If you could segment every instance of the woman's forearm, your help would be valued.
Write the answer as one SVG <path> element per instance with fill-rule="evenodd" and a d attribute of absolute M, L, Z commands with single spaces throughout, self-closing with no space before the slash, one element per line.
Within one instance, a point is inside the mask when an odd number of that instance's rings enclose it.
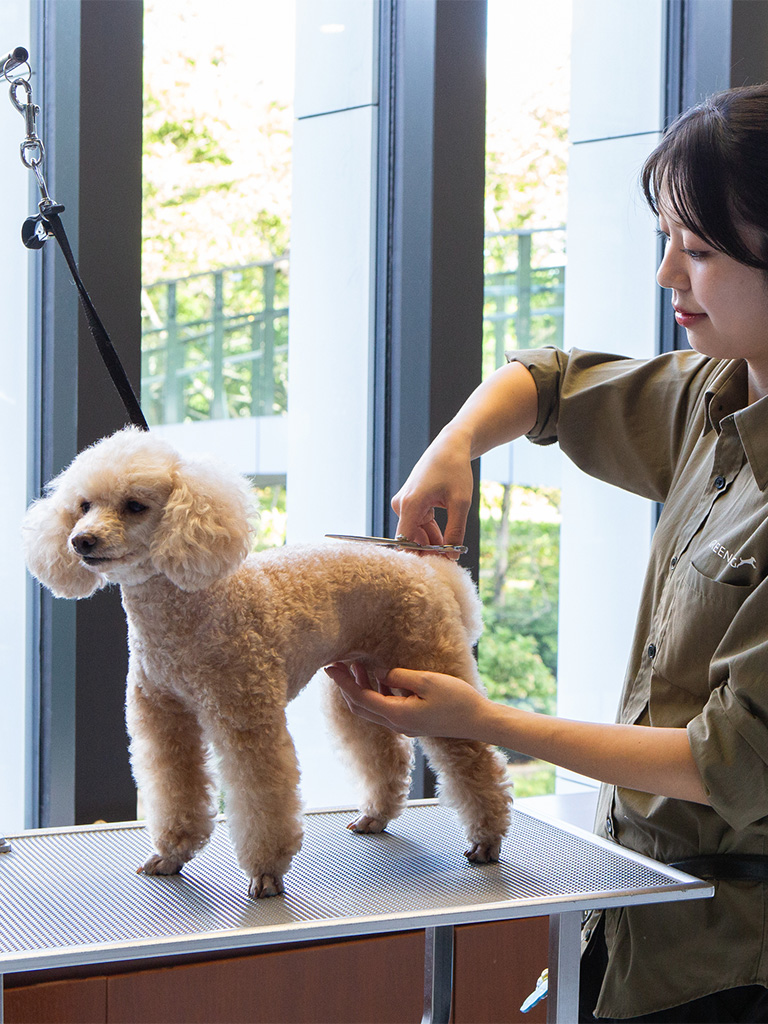
<path fill-rule="evenodd" d="M 580 722 L 526 712 L 486 701 L 480 708 L 474 731 L 482 734 L 474 737 L 547 761 L 599 781 L 641 791 L 705 804 L 709 801 L 693 756 L 686 729 Z"/>
<path fill-rule="evenodd" d="M 472 461 L 494 447 L 524 434 L 532 429 L 537 419 L 538 396 L 535 382 L 531 374 L 522 364 L 515 362 L 500 368 L 477 389 L 425 451 L 392 501 L 392 506 L 399 518 L 398 533 L 418 542 L 460 544 L 463 539 L 473 491 Z M 444 536 L 435 522 L 434 511 L 436 507 L 447 509 L 447 523 Z"/>
<path fill-rule="evenodd" d="M 520 362 L 512 362 L 504 365 L 484 381 L 470 396 L 453 419 L 444 427 L 444 433 L 454 437 L 461 435 L 466 438 L 470 458 L 474 459 L 498 446 L 528 433 L 535 425 L 538 412 L 538 395 L 535 382 L 529 370 Z"/>
<path fill-rule="evenodd" d="M 411 736 L 446 736 L 476 740 L 501 746 L 557 765 L 602 782 L 657 795 L 709 804 L 685 729 L 581 722 L 524 711 L 493 702 L 463 680 L 439 673 L 397 668 L 374 684 L 362 664 L 328 666 L 326 671 L 340 688 L 351 709 L 371 721 Z"/>

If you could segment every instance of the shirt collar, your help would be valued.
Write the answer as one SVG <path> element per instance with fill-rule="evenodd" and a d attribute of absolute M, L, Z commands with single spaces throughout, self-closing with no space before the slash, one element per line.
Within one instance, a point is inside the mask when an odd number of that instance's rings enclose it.
<path fill-rule="evenodd" d="M 722 419 L 748 406 L 748 383 L 746 363 L 742 360 L 726 361 L 715 374 L 709 387 L 705 393 L 706 420 L 704 430 L 705 435 L 713 428 L 720 434 Z"/>
<path fill-rule="evenodd" d="M 768 396 L 748 405 L 748 382 L 746 361 L 740 360 L 727 362 L 715 376 L 710 387 L 705 394 L 706 420 L 704 434 L 713 429 L 720 433 L 723 419 L 732 415 L 757 485 L 762 491 L 768 487 Z"/>
<path fill-rule="evenodd" d="M 748 460 L 752 469 L 758 487 L 763 491 L 768 487 L 768 395 L 756 401 L 739 412 L 734 418 Z"/>

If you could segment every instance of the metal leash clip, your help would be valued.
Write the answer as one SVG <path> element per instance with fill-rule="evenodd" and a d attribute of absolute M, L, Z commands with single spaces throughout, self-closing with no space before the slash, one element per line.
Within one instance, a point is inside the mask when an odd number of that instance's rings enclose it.
<path fill-rule="evenodd" d="M 31 69 L 28 63 L 28 52 L 22 47 L 18 47 L 0 60 L 1 73 L 9 85 L 11 102 L 24 119 L 26 135 L 20 145 L 20 154 L 23 165 L 34 173 L 41 198 L 38 207 L 40 214 L 26 219 L 22 227 L 22 241 L 28 249 L 40 249 L 53 234 L 46 222 L 46 215 L 62 213 L 65 208 L 57 203 L 50 197 L 42 168 L 45 156 L 44 144 L 37 133 L 36 119 L 41 109 L 34 103 L 30 81 Z M 23 72 L 12 74 L 20 68 L 24 68 Z"/>

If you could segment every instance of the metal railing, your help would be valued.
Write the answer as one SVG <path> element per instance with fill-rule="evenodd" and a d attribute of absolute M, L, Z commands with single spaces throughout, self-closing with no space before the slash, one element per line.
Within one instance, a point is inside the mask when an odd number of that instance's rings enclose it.
<path fill-rule="evenodd" d="M 521 229 L 487 233 L 484 286 L 484 363 L 495 368 L 503 364 L 505 350 L 513 348 L 521 349 L 551 345 L 563 348 L 565 271 L 565 228 L 545 228 L 541 229 Z"/>
<path fill-rule="evenodd" d="M 287 410 L 288 292 L 287 259 L 231 267 L 147 285 L 142 290 L 142 406 L 150 424 L 281 414 Z"/>
<path fill-rule="evenodd" d="M 211 271 L 145 285 L 142 291 L 142 407 L 150 425 L 237 417 L 279 415 L 287 411 L 288 301 L 288 258 Z M 560 228 L 487 233 L 484 322 L 484 362 L 487 370 L 502 364 L 505 349 L 563 344 L 564 230 Z"/>

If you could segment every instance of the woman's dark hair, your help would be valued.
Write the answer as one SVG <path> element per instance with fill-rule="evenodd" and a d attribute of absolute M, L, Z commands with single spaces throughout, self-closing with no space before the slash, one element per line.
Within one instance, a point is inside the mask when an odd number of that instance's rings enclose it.
<path fill-rule="evenodd" d="M 657 216 L 660 194 L 669 203 L 682 224 L 714 248 L 747 265 L 768 271 L 768 84 L 722 91 L 682 114 L 666 131 L 660 143 L 646 161 L 642 173 L 642 186 L 647 202 Z M 749 246 L 742 235 L 746 226 L 756 227 L 761 237 L 757 252 Z"/>

